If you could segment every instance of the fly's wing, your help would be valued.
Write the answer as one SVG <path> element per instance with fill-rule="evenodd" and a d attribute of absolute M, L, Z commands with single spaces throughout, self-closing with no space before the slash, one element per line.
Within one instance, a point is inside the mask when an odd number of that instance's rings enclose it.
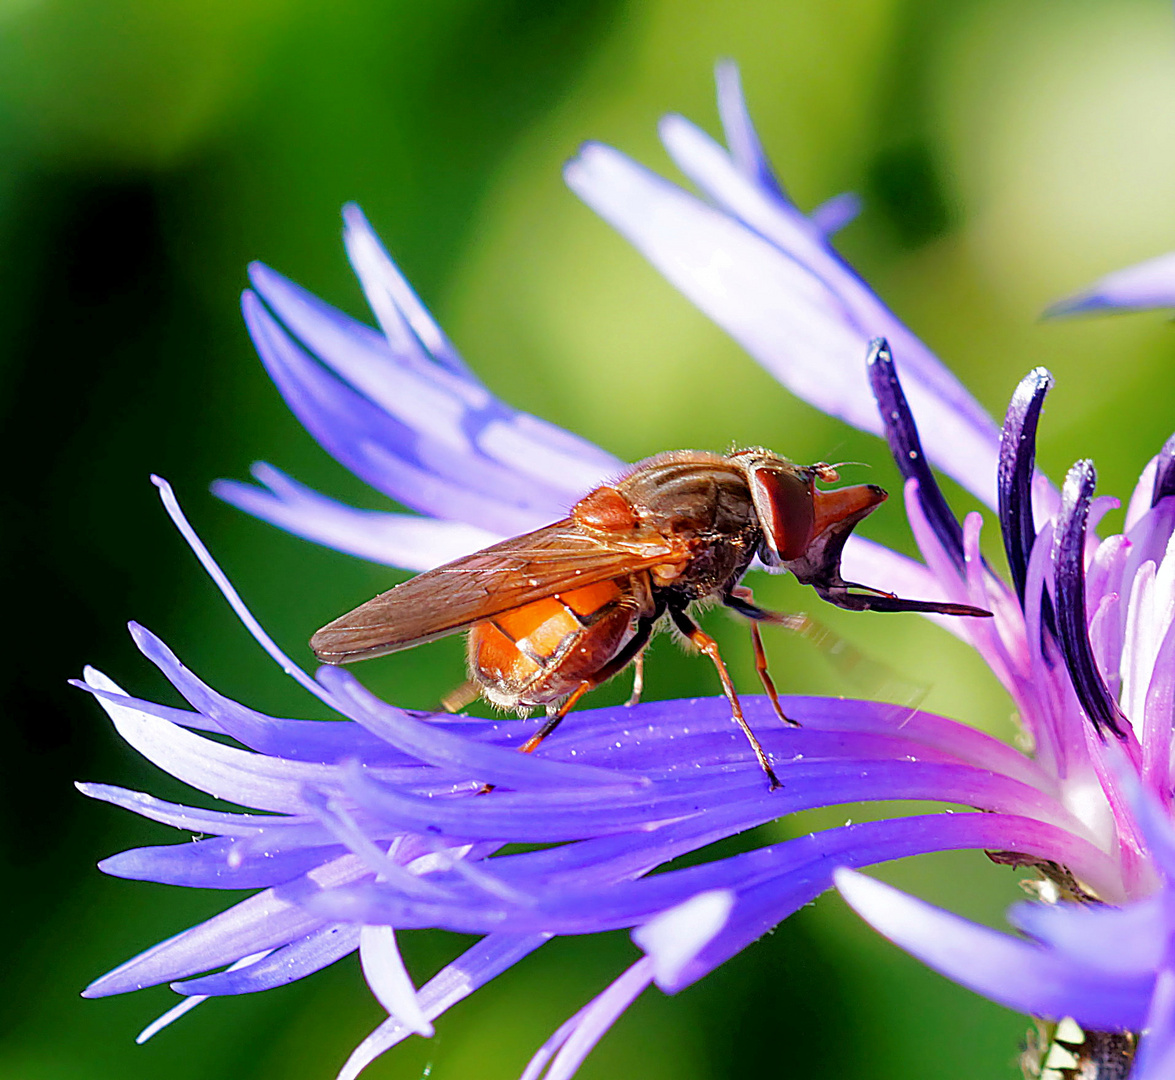
<path fill-rule="evenodd" d="M 635 530 L 622 536 L 597 536 L 583 529 L 570 518 L 499 543 L 419 575 L 378 596 L 320 629 L 309 642 L 319 661 L 336 664 L 378 656 L 442 637 L 489 617 L 565 591 L 637 572 L 656 565 L 686 559 L 690 553 L 684 542 L 673 542 L 658 534 L 642 536 Z"/>

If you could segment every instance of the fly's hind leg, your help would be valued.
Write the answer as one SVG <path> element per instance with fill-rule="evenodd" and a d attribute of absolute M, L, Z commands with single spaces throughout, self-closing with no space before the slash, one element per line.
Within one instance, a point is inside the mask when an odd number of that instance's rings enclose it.
<path fill-rule="evenodd" d="M 638 619 L 637 628 L 633 636 L 613 659 L 598 670 L 592 678 L 583 680 L 572 692 L 548 717 L 546 723 L 519 748 L 520 752 L 531 753 L 552 733 L 567 714 L 586 692 L 602 684 L 621 671 L 630 663 L 641 664 L 644 652 L 660 613 L 658 609 Z M 642 679 L 638 676 L 637 692 Z"/>
<path fill-rule="evenodd" d="M 730 590 L 726 599 L 727 604 L 749 618 L 756 671 L 777 716 L 784 723 L 790 726 L 799 727 L 799 723 L 785 714 L 779 701 L 777 690 L 768 670 L 767 660 L 759 626 L 760 621 L 780 622 L 792 629 L 804 631 L 809 623 L 805 616 L 786 616 L 768 612 L 754 604 L 752 591 L 746 586 L 735 586 Z"/>
<path fill-rule="evenodd" d="M 443 696 L 440 701 L 441 707 L 448 713 L 457 713 L 474 702 L 481 694 L 481 686 L 472 679 L 467 679 L 458 686 Z"/>
<path fill-rule="evenodd" d="M 594 680 L 583 680 L 560 705 L 549 712 L 547 720 L 540 729 L 518 748 L 520 753 L 531 753 L 555 730 L 567 714 L 584 694 L 599 683 Z"/>
<path fill-rule="evenodd" d="M 629 698 L 626 702 L 626 707 L 633 707 L 640 703 L 643 690 L 644 676 L 644 651 L 643 649 L 635 655 L 633 662 L 633 687 Z"/>
<path fill-rule="evenodd" d="M 724 693 L 731 707 L 732 718 L 741 729 L 748 741 L 762 770 L 769 780 L 770 789 L 774 790 L 782 786 L 765 751 L 744 717 L 739 700 L 729 673 L 721 656 L 716 642 L 707 634 L 682 610 L 671 608 L 670 615 L 676 627 L 690 642 L 710 659 L 717 669 Z"/>

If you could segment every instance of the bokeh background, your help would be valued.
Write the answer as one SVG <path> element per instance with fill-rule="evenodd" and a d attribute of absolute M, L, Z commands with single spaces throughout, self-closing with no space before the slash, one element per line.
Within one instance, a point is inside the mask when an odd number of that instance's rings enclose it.
<path fill-rule="evenodd" d="M 118 742 L 96 705 L 64 683 L 90 661 L 143 695 L 165 691 L 123 631 L 129 617 L 147 623 L 220 690 L 278 714 L 318 715 L 240 630 L 166 520 L 146 476 L 163 472 L 262 620 L 301 661 L 312 629 L 396 580 L 389 572 L 296 540 L 216 502 L 207 484 L 264 458 L 335 495 L 378 507 L 290 418 L 256 361 L 236 311 L 247 261 L 259 257 L 352 313 L 366 315 L 339 244 L 339 205 L 360 201 L 424 298 L 492 389 L 632 460 L 669 447 L 765 443 L 797 459 L 870 461 L 869 479 L 895 486 L 882 444 L 813 413 L 774 384 L 561 186 L 559 166 L 585 137 L 604 139 L 664 169 L 653 125 L 672 109 L 716 130 L 711 71 L 717 57 L 737 58 L 766 145 L 802 207 L 856 189 L 868 207 L 839 243 L 884 296 L 998 415 L 1021 374 L 1042 362 L 1058 376 L 1042 428 L 1040 462 L 1056 477 L 1078 456 L 1095 457 L 1103 491 L 1124 494 L 1173 427 L 1175 335 L 1161 314 L 1040 323 L 1041 307 L 1104 272 L 1175 247 L 1175 26 L 1166 0 L 754 0 L 724 4 L 646 0 L 1 0 L 0 5 L 0 436 L 3 440 L 4 730 L 0 792 L 5 942 L 0 978 L 0 1077 L 24 1080 L 327 1078 L 380 1015 L 353 961 L 263 996 L 211 1002 L 142 1048 L 132 1036 L 175 999 L 163 988 L 96 1003 L 76 997 L 83 984 L 133 953 L 222 908 L 231 897 L 105 879 L 92 867 L 104 854 L 176 835 L 74 793 L 75 777 L 183 795 Z M 687 1080 L 764 1075 L 1009 1078 L 1026 1022 L 926 972 L 854 921 L 837 898 L 826 898 L 677 1000 L 649 992 L 589 1059 L 582 1076 Z M 371 1068 L 372 1078 L 513 1078 L 547 1034 L 632 959 L 632 943 L 619 935 L 554 944 L 445 1017 L 434 1041 L 413 1040 Z M 915 617 L 840 616 L 826 621 L 868 657 L 874 682 L 1010 738 L 1011 705 L 967 650 Z M 974 853 L 890 868 L 888 878 L 994 925 L 1017 892 L 1015 875 Z M 460 679 L 460 643 L 446 642 L 365 668 L 368 683 L 401 703 L 427 707 Z M 808 644 L 775 637 L 769 643 L 778 682 L 790 690 L 855 694 L 881 689 L 847 679 Z M 664 639 L 655 647 L 648 678 L 652 697 L 713 693 L 713 672 Z M 409 964 L 424 979 L 459 948 L 452 936 L 405 934 Z M 744 629 L 719 612 L 709 617 L 746 687 L 754 686 Z M 901 509 L 892 503 L 864 531 L 908 548 Z M 769 827 L 776 837 L 875 811 L 851 807 Z M 771 580 L 759 597 L 779 607 L 812 608 L 812 599 Z"/>

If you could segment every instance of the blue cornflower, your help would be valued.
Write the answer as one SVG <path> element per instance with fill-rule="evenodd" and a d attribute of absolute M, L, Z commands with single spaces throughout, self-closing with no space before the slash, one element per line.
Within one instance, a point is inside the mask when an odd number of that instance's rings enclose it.
<path fill-rule="evenodd" d="M 83 791 L 206 838 L 118 854 L 101 865 L 115 875 L 182 885 L 262 891 L 128 962 L 87 988 L 92 997 L 168 982 L 190 1002 L 284 985 L 358 949 L 367 981 L 390 1016 L 355 1051 L 340 1075 L 348 1077 L 552 937 L 628 927 L 645 956 L 551 1036 L 524 1075 L 567 1078 L 623 1009 L 652 982 L 670 993 L 696 981 L 830 886 L 835 868 L 960 847 L 1010 853 L 1103 900 L 1120 902 L 1153 890 L 1159 873 L 1115 783 L 1108 751 L 1122 741 L 1150 791 L 1165 784 L 1170 728 L 1134 706 L 1171 691 L 1171 645 L 1146 638 L 1173 513 L 1171 451 L 1149 465 L 1127 518 L 1128 539 L 1093 540 L 1092 467 L 1079 465 L 1061 495 L 1034 472 L 1034 435 L 1049 376 L 1034 371 L 1018 389 L 1002 430 L 835 253 L 828 236 L 853 210 L 843 197 L 806 217 L 786 198 L 761 151 L 731 67 L 718 71 L 729 153 L 678 117 L 664 122 L 666 146 L 710 201 L 690 195 L 603 146 L 588 146 L 568 168 L 569 183 L 794 392 L 856 425 L 885 434 L 906 477 L 906 505 L 924 563 L 855 537 L 844 551 L 846 577 L 883 583 L 906 595 L 973 604 L 996 616 L 948 626 L 980 651 L 1017 703 L 1035 758 L 956 721 L 884 703 L 791 697 L 784 708 L 802 727 L 782 728 L 763 698 L 746 701 L 747 716 L 785 777 L 784 789 L 770 793 L 722 698 L 581 711 L 531 758 L 514 753 L 536 724 L 413 714 L 378 700 L 341 668 L 304 673 L 264 634 L 186 521 L 169 487 L 158 481 L 167 510 L 252 635 L 282 667 L 343 721 L 275 719 L 223 697 L 192 674 L 156 636 L 132 626 L 139 647 L 190 704 L 183 710 L 132 697 L 93 670 L 85 678 L 126 741 L 188 785 L 257 812 L 209 812 L 98 784 Z M 391 565 L 420 570 L 552 520 L 623 464 L 585 441 L 499 402 L 472 374 L 392 263 L 357 208 L 346 209 L 346 248 L 380 326 L 378 331 L 347 317 L 267 268 L 254 265 L 244 315 L 262 360 L 294 413 L 331 454 L 374 487 L 420 515 L 359 511 L 322 496 L 266 465 L 255 470 L 264 487 L 222 482 L 222 497 L 299 535 Z M 650 876 L 663 863 L 796 809 L 895 798 L 975 807 L 851 825 Z M 417 991 L 399 960 L 394 931 L 435 926 L 484 936 Z M 938 488 L 933 463 L 998 510 L 1013 583 L 1003 583 L 979 555 L 980 514 L 958 522 Z M 501 853 L 509 843 L 544 844 L 541 850 Z M 488 782 L 493 797 L 468 798 Z"/>

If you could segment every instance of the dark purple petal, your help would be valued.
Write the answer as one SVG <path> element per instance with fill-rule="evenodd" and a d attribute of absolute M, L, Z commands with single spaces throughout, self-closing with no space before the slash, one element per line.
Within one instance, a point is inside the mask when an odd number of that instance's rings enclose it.
<path fill-rule="evenodd" d="M 965 567 L 962 528 L 946 501 L 924 454 L 916 425 L 897 374 L 892 354 L 885 339 L 879 338 L 871 342 L 867 362 L 869 377 L 892 455 L 904 478 L 917 480 L 920 501 L 924 512 L 941 544 L 961 573 Z"/>
<path fill-rule="evenodd" d="M 1151 507 L 1157 506 L 1161 499 L 1175 495 L 1175 435 L 1171 435 L 1161 450 L 1156 463 L 1153 491 L 1151 501 Z"/>
<path fill-rule="evenodd" d="M 236 843 L 232 838 L 217 837 L 199 841 L 131 849 L 102 860 L 97 866 L 101 871 L 115 877 L 196 888 L 241 889 L 265 888 L 291 880 L 346 852 L 341 846 L 313 847 L 270 853 L 267 858 L 237 863 L 229 857 Z"/>
<path fill-rule="evenodd" d="M 359 927 L 346 924 L 332 924 L 321 928 L 296 941 L 275 950 L 262 959 L 246 966 L 198 978 L 172 983 L 171 988 L 180 994 L 209 996 L 232 995 L 257 992 L 288 984 L 322 969 L 354 951 L 359 945 Z"/>
<path fill-rule="evenodd" d="M 1095 729 L 1103 738 L 1106 729 L 1122 740 L 1127 736 L 1123 726 L 1127 722 L 1096 665 L 1088 633 L 1085 600 L 1085 571 L 1084 567 L 1086 528 L 1090 504 L 1096 484 L 1096 473 L 1091 461 L 1085 460 L 1077 463 L 1070 469 L 1064 485 L 1053 550 L 1057 619 L 1061 650 L 1080 704 Z"/>
<path fill-rule="evenodd" d="M 1052 375 L 1045 368 L 1036 368 L 1025 376 L 1013 394 L 1002 429 L 998 473 L 998 508 L 1002 534 L 1012 580 L 1023 609 L 1029 561 L 1036 538 L 1036 530 L 1033 512 L 1032 489 L 1035 472 L 1036 436 L 1040 413 L 1046 396 L 1053 383 Z"/>
<path fill-rule="evenodd" d="M 981 994 L 1016 1010 L 1056 1019 L 1071 1016 L 1084 1026 L 1100 1030 L 1139 1030 L 1145 1020 L 1154 980 L 1152 975 L 1115 978 L 1072 961 L 1058 953 L 975 924 L 906 895 L 878 881 L 844 870 L 837 872 L 836 884 L 844 897 L 874 928 L 939 972 Z"/>

